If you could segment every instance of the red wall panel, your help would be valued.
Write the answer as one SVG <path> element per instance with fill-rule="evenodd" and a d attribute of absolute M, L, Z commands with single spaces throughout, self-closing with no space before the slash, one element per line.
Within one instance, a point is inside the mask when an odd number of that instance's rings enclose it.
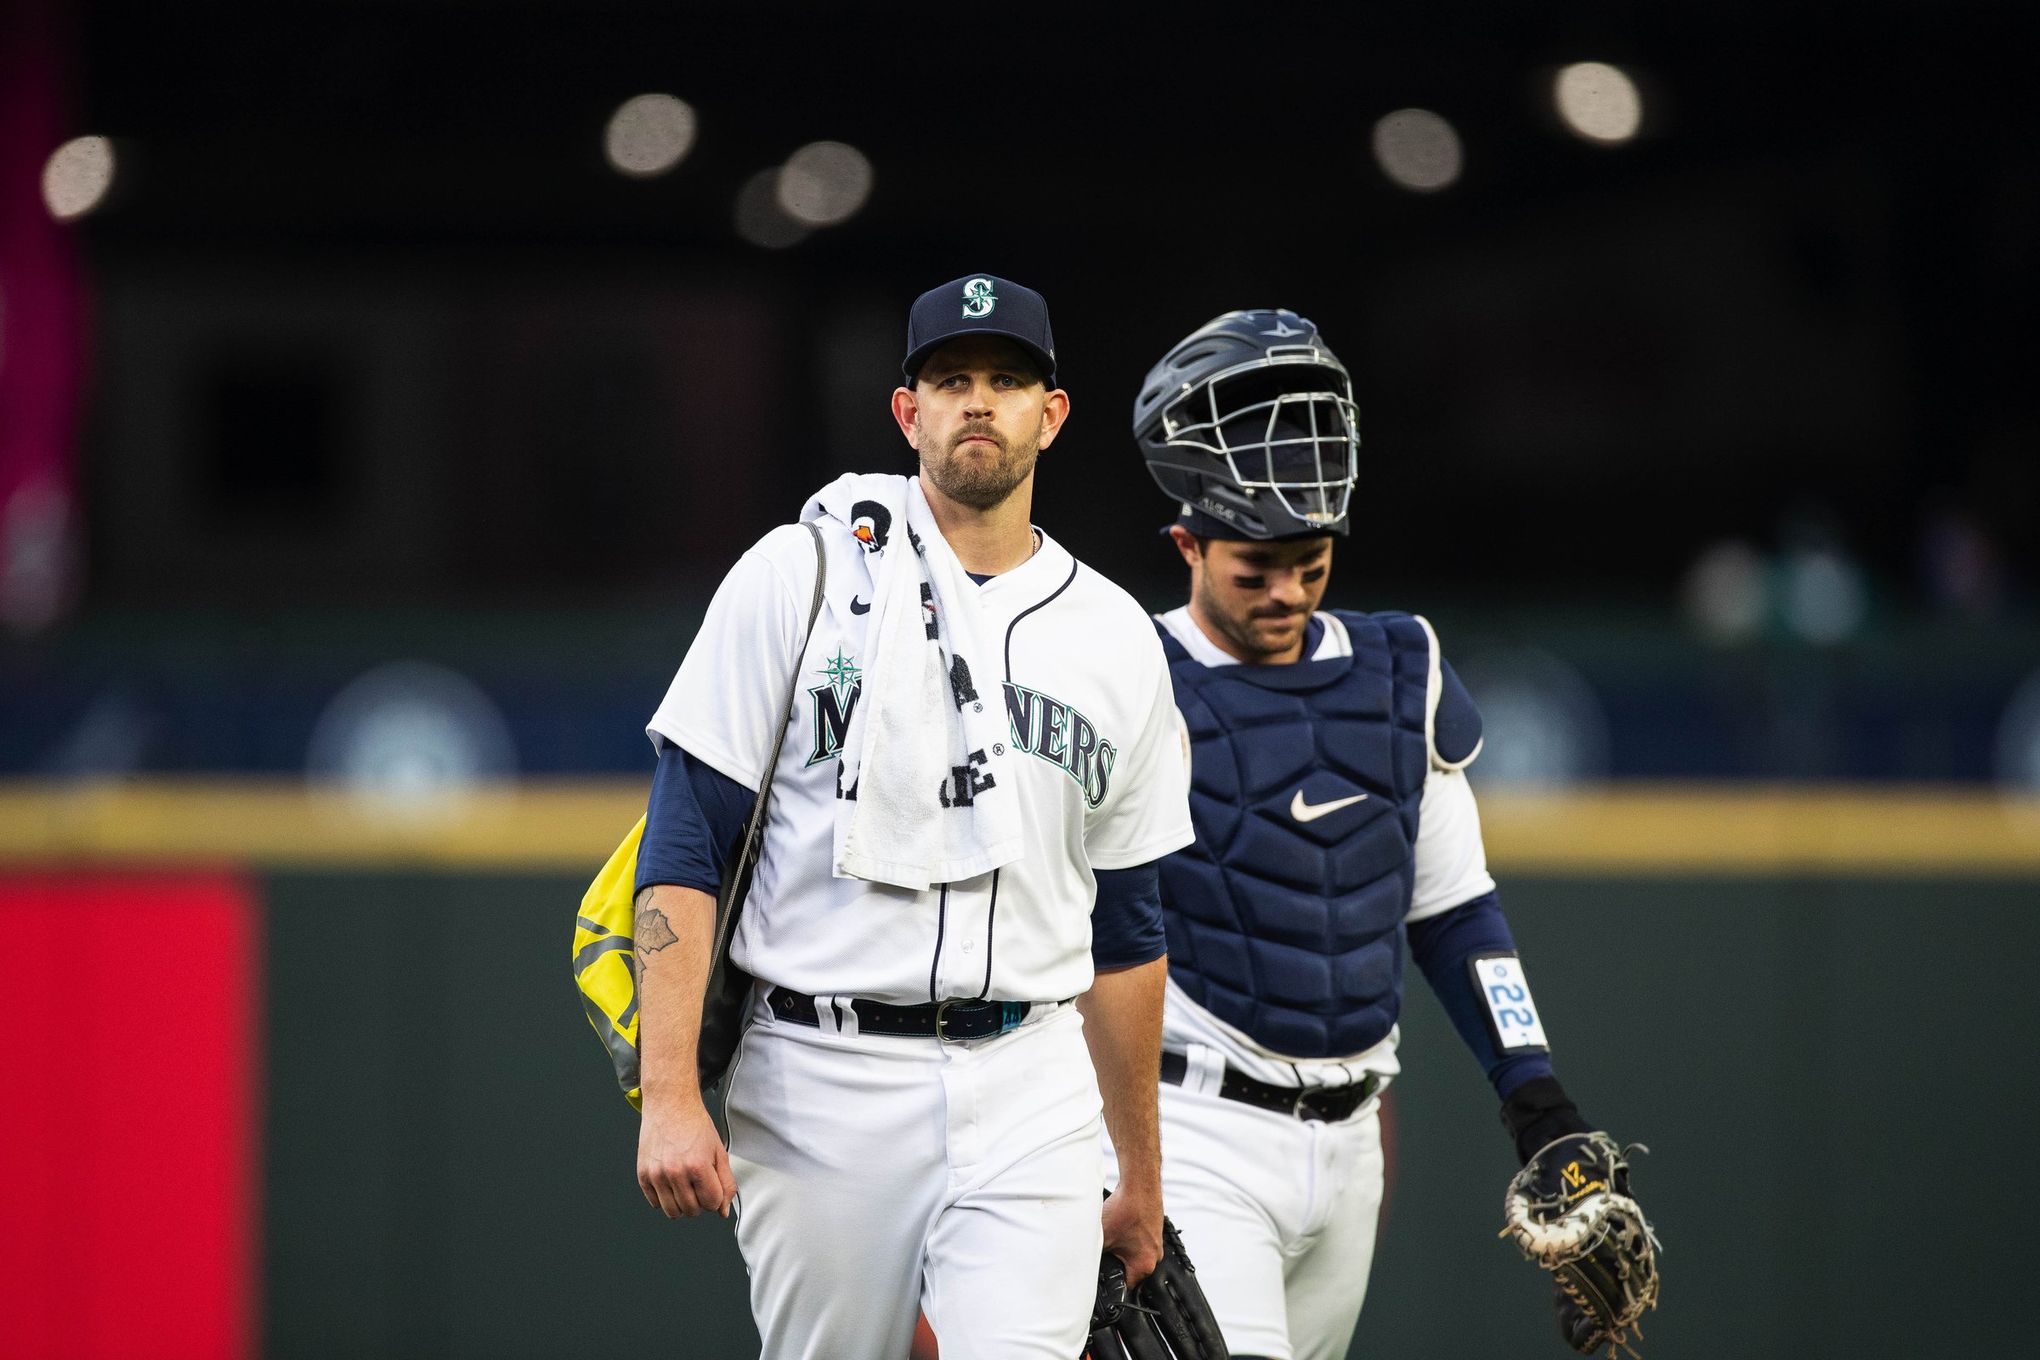
<path fill-rule="evenodd" d="M 258 1214 L 259 922 L 251 892 L 240 879 L 223 874 L 0 875 L 0 1354 L 12 1360 L 243 1360 L 254 1351 Z"/>

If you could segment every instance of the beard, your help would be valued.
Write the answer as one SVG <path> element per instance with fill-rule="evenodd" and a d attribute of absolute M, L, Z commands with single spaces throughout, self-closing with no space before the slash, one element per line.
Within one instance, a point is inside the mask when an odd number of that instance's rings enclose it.
<path fill-rule="evenodd" d="M 1206 584 L 1200 581 L 1195 592 L 1195 601 L 1200 617 L 1214 625 L 1245 657 L 1264 658 L 1278 655 L 1297 645 L 1310 617 L 1309 609 L 1283 614 L 1250 612 L 1242 617 L 1229 613 Z M 1268 631 L 1266 626 L 1278 622 L 1293 627 L 1293 631 L 1285 629 L 1279 640 Z"/>
<path fill-rule="evenodd" d="M 926 447 L 921 450 L 922 473 L 926 479 L 951 500 L 979 511 L 989 510 L 1006 500 L 1033 472 L 1038 456 L 1038 441 L 1019 445 L 987 426 L 971 424 L 950 437 L 939 454 L 932 455 Z M 967 453 L 961 451 L 963 442 L 974 437 L 990 439 L 998 451 L 995 457 L 976 447 Z"/>

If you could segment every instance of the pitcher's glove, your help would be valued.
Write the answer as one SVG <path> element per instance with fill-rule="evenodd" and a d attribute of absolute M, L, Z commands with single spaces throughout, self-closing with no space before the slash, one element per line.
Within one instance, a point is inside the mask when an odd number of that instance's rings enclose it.
<path fill-rule="evenodd" d="M 1163 1251 L 1154 1271 L 1128 1294 L 1123 1263 L 1109 1249 L 1102 1254 L 1097 1297 L 1086 1356 L 1090 1360 L 1226 1360 L 1229 1352 L 1174 1224 L 1163 1218 Z"/>
<path fill-rule="evenodd" d="M 1513 1238 L 1532 1262 L 1552 1273 L 1561 1334 L 1576 1351 L 1591 1355 L 1605 1346 L 1610 1357 L 1641 1334 L 1639 1317 L 1659 1301 L 1658 1239 L 1630 1192 L 1627 1152 L 1648 1150 L 1638 1145 L 1620 1149 L 1605 1132 L 1567 1134 L 1541 1147 L 1511 1181 L 1505 1199 L 1505 1226 L 1500 1235 Z"/>

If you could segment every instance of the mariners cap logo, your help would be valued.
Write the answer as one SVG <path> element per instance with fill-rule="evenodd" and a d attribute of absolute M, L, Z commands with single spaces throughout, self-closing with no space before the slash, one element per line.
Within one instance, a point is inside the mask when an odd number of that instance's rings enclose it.
<path fill-rule="evenodd" d="M 993 282 L 990 278 L 979 276 L 967 280 L 963 286 L 962 316 L 966 319 L 978 319 L 991 315 L 997 302 Z"/>

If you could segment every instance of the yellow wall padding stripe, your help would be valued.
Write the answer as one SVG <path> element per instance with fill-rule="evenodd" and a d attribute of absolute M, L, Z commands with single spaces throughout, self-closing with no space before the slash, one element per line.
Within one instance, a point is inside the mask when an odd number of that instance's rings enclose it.
<path fill-rule="evenodd" d="M 594 872 L 644 810 L 649 779 L 561 781 L 483 787 L 449 800 L 375 803 L 294 781 L 168 779 L 102 784 L 0 781 L 0 863 L 22 864 L 244 862 L 277 867 L 464 867 Z"/>
<path fill-rule="evenodd" d="M 159 779 L 104 784 L 0 780 L 0 866 L 62 868 L 76 865 L 234 863 L 279 867 L 528 869 L 593 873 L 643 810 L 648 779 L 553 780 L 482 788 L 450 802 L 376 805 L 293 781 Z M 2040 801 L 1962 787 L 1857 787 L 1621 784 L 1550 793 L 1488 789 L 1479 796 L 1490 865 L 1498 872 L 1649 874 L 1929 874 L 2040 875 Z"/>
<path fill-rule="evenodd" d="M 1497 791 L 1481 798 L 1483 827 L 1491 865 L 1500 875 L 1510 871 L 1634 873 L 2017 875 L 2040 874 L 2040 798 L 2014 798 L 1978 788 L 1905 786 L 1854 788 L 1717 784 L 1672 786 L 1624 785 L 1553 795 Z"/>

